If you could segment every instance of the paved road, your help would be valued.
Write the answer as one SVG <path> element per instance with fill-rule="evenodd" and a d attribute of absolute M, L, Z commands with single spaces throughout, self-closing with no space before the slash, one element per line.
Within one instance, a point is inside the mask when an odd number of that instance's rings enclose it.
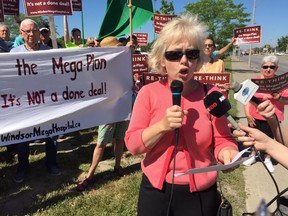
<path fill-rule="evenodd" d="M 249 167 L 246 167 L 243 173 L 245 180 L 245 189 L 247 197 L 246 202 L 246 208 L 247 212 L 254 212 L 259 204 L 262 198 L 264 198 L 267 204 L 276 194 L 276 189 L 271 178 L 261 163 L 259 162 Z M 232 74 L 234 81 L 241 82 L 245 80 L 250 79 L 260 73 L 256 71 L 249 69 L 247 62 L 239 61 L 236 57 L 232 57 L 232 66 L 233 72 Z M 288 186 L 288 170 L 284 168 L 278 164 L 273 175 L 278 185 L 280 192 Z M 243 105 L 239 103 L 237 105 L 238 112 L 238 116 L 244 116 Z M 286 106 L 285 111 L 285 120 L 283 124 L 288 125 L 288 109 Z M 270 213 L 274 211 L 277 205 L 274 202 L 269 208 Z M 241 122 L 247 125 L 247 119 L 240 119 L 240 123 Z M 237 182 L 237 180 L 234 181 Z"/>
<path fill-rule="evenodd" d="M 284 73 L 288 72 L 288 56 L 278 56 L 279 60 L 279 67 L 276 73 L 276 74 L 280 75 Z M 264 55 L 252 55 L 251 58 L 251 67 L 259 71 L 260 71 L 261 62 Z M 250 57 L 246 55 L 246 56 L 239 57 L 240 60 L 248 63 L 249 58 Z"/>

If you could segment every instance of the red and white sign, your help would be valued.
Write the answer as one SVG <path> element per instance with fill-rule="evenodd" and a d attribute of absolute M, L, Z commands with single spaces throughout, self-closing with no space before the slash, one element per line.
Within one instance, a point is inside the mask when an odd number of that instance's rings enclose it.
<path fill-rule="evenodd" d="M 252 80 L 255 84 L 259 86 L 258 90 L 256 91 L 260 92 L 271 93 L 276 92 L 280 92 L 288 88 L 288 72 L 285 73 L 271 78 L 265 79 L 252 79 Z"/>
<path fill-rule="evenodd" d="M 72 5 L 73 11 L 82 11 L 82 0 L 72 0 Z"/>
<path fill-rule="evenodd" d="M 133 31 L 133 36 L 134 34 L 137 38 L 138 44 L 140 46 L 144 46 L 148 45 L 148 33 L 134 33 Z"/>
<path fill-rule="evenodd" d="M 222 92 L 226 92 L 226 89 L 222 86 L 226 83 L 230 83 L 230 78 L 231 74 L 229 73 L 194 73 L 193 78 L 195 80 L 205 84 L 212 84 L 218 87 Z M 163 76 L 157 73 L 143 73 L 143 85 L 144 85 L 163 79 L 167 79 L 167 76 Z"/>
<path fill-rule="evenodd" d="M 243 44 L 249 44 L 260 43 L 261 41 L 261 26 L 249 26 L 251 27 L 247 27 L 236 29 L 234 29 L 234 36 L 236 39 L 236 45 Z"/>
<path fill-rule="evenodd" d="M 157 73 L 150 73 L 146 72 L 142 74 L 143 78 L 143 85 L 144 85 L 155 82 L 156 81 L 163 79 L 167 79 L 167 76 L 163 76 Z"/>
<path fill-rule="evenodd" d="M 3 0 L 4 14 L 7 15 L 19 15 L 19 0 Z"/>
<path fill-rule="evenodd" d="M 0 1 L 0 22 L 4 22 L 4 12 L 3 5 L 2 1 Z"/>
<path fill-rule="evenodd" d="M 132 65 L 133 63 L 133 73 L 138 73 L 140 75 L 144 72 L 148 72 L 148 68 L 147 55 L 143 54 L 133 54 Z"/>
<path fill-rule="evenodd" d="M 43 1 L 35 0 L 24 0 L 24 2 L 25 12 L 27 16 L 34 16 L 53 15 L 72 15 L 72 5 L 70 0 L 60 0 L 62 1 L 54 0 L 41 0 Z"/>
<path fill-rule="evenodd" d="M 231 74 L 229 73 L 194 73 L 193 78 L 193 79 L 205 84 L 212 84 L 216 86 L 221 89 L 222 92 L 226 92 L 226 89 L 222 86 L 226 83 L 230 83 L 230 78 Z"/>
<path fill-rule="evenodd" d="M 153 18 L 154 24 L 154 32 L 158 34 L 159 34 L 165 24 L 171 20 L 178 15 L 168 15 L 154 14 L 154 20 Z"/>

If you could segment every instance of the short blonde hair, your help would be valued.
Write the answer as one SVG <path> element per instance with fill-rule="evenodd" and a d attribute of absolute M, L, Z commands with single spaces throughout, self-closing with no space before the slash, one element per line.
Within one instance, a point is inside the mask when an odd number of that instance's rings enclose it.
<path fill-rule="evenodd" d="M 203 51 L 205 38 L 207 37 L 207 26 L 202 23 L 198 21 L 198 17 L 189 13 L 186 13 L 182 15 L 173 19 L 165 25 L 159 34 L 158 37 L 152 46 L 152 49 L 148 56 L 148 63 L 152 70 L 156 71 L 160 74 L 165 75 L 166 72 L 164 68 L 162 67 L 161 62 L 164 57 L 165 52 L 170 45 L 176 43 L 183 41 L 183 39 L 186 39 L 197 48 L 200 52 L 200 56 L 197 62 L 197 70 L 202 66 L 204 55 Z"/>

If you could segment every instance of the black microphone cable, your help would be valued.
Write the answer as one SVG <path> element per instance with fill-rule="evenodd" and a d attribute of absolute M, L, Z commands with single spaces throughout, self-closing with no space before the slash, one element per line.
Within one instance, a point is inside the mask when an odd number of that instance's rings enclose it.
<path fill-rule="evenodd" d="M 172 177 L 172 181 L 170 195 L 167 211 L 166 215 L 169 216 L 170 214 L 170 210 L 173 198 L 174 188 L 174 183 L 176 164 L 176 158 L 177 150 L 179 143 L 179 128 L 176 128 L 175 131 L 175 145 L 173 153 L 173 160 L 174 158 L 173 164 Z M 173 80 L 170 87 L 171 88 L 172 94 L 173 105 L 177 105 L 180 106 L 181 102 L 181 94 L 183 90 L 183 84 L 182 82 L 178 80 Z"/>
<path fill-rule="evenodd" d="M 279 189 L 277 184 L 276 184 L 277 186 L 277 195 L 274 197 L 278 197 L 275 199 L 273 199 L 266 204 L 267 208 L 268 207 L 275 201 L 276 201 L 277 206 L 275 210 L 272 214 L 274 215 L 277 211 L 281 214 L 279 215 L 283 215 L 283 214 L 280 209 L 280 202 L 279 198 L 280 198 L 282 192 L 280 193 Z M 279 129 L 279 133 L 281 141 L 282 144 L 286 144 L 284 142 L 284 140 L 282 132 L 280 123 L 276 114 L 274 112 L 274 116 L 276 119 L 277 125 Z M 275 179 L 273 177 L 271 173 L 269 172 L 273 179 L 274 179 L 275 183 L 276 183 Z M 288 189 L 288 186 L 287 188 L 283 190 L 286 191 L 284 190 Z"/>
<path fill-rule="evenodd" d="M 175 176 L 176 160 L 177 149 L 179 142 L 179 133 L 175 133 L 175 145 L 173 153 L 173 160 L 174 158 L 173 164 L 172 177 L 172 181 L 170 195 L 169 201 L 167 209 L 167 211 L 166 215 L 169 216 L 170 214 L 170 210 L 172 202 L 174 190 L 174 180 Z"/>

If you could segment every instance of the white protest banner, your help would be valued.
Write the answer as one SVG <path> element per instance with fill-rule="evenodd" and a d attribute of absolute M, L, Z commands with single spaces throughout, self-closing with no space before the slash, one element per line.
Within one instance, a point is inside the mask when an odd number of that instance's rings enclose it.
<path fill-rule="evenodd" d="M 26 141 L 53 136 L 93 127 L 102 124 L 115 122 L 129 119 L 131 113 L 132 101 L 132 67 L 131 50 L 127 47 L 116 47 L 114 48 L 90 48 L 58 49 L 33 52 L 0 54 L 1 65 L 0 72 L 0 146 Z"/>

